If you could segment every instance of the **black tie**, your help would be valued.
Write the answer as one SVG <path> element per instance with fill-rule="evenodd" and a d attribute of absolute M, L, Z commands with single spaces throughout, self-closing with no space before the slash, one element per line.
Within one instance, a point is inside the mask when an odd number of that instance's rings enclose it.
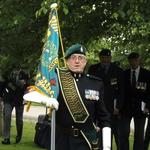
<path fill-rule="evenodd" d="M 132 87 L 135 88 L 136 86 L 136 80 L 135 71 L 132 71 Z"/>

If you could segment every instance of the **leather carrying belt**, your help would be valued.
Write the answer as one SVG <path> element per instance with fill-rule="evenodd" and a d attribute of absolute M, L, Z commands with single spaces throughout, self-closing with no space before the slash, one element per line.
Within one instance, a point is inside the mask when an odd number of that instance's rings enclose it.
<path fill-rule="evenodd" d="M 80 136 L 81 138 L 82 135 L 79 128 L 73 126 L 71 127 L 63 127 L 57 124 L 56 127 L 59 131 L 71 136 L 75 137 L 79 137 Z"/>
<path fill-rule="evenodd" d="M 95 135 L 93 137 L 93 133 L 95 134 L 95 131 L 91 132 L 91 130 L 89 131 L 84 131 L 79 128 L 74 126 L 70 127 L 62 127 L 62 126 L 57 124 L 56 127 L 58 130 L 58 131 L 71 136 L 77 138 L 83 137 L 86 141 L 89 146 L 90 150 L 99 150 L 99 141 L 97 137 L 95 137 Z"/>
<path fill-rule="evenodd" d="M 89 116 L 89 114 L 82 100 L 79 92 L 75 81 L 70 72 L 66 69 L 58 68 L 60 69 L 57 69 L 59 81 L 63 97 L 67 107 L 75 123 L 85 123 L 87 119 Z"/>

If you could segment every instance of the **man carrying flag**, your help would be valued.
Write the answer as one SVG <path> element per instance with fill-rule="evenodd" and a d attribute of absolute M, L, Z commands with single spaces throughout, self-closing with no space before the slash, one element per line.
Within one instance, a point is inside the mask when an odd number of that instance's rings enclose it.
<path fill-rule="evenodd" d="M 111 140 L 110 120 L 109 115 L 107 111 L 103 102 L 103 84 L 101 80 L 92 76 L 90 76 L 84 73 L 84 70 L 87 63 L 86 56 L 86 49 L 83 45 L 79 44 L 75 44 L 68 49 L 65 54 L 65 60 L 68 68 L 59 68 L 56 64 L 56 69 L 53 65 L 52 67 L 47 66 L 51 72 L 51 68 L 54 68 L 54 76 L 51 75 L 49 71 L 46 76 L 53 77 L 52 79 L 48 81 L 43 73 L 40 72 L 39 77 L 39 81 L 36 82 L 35 87 L 36 85 L 35 91 L 32 91 L 26 94 L 24 97 L 25 100 L 35 101 L 41 103 L 45 103 L 47 106 L 57 110 L 56 115 L 56 137 L 55 150 L 97 150 L 99 146 L 97 145 L 99 144 L 97 130 L 97 126 L 101 128 L 103 133 L 103 150 L 110 150 Z M 43 94 L 38 86 L 44 88 L 46 95 Z M 52 90 L 54 86 L 59 92 L 55 95 L 53 94 L 57 91 Z M 44 62 L 45 66 L 46 66 L 48 60 L 51 60 L 51 58 Z M 57 108 L 59 104 L 59 109 Z"/>

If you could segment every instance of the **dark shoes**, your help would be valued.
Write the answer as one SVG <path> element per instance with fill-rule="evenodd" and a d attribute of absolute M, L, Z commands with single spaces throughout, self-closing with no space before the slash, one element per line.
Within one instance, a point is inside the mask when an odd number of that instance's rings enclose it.
<path fill-rule="evenodd" d="M 10 139 L 6 138 L 8 139 L 4 139 L 1 143 L 7 145 L 11 144 L 10 143 Z M 21 140 L 21 136 L 16 136 L 16 143 L 15 141 L 16 144 L 20 142 Z"/>
<path fill-rule="evenodd" d="M 21 136 L 16 136 L 16 144 L 20 142 L 21 140 Z"/>
<path fill-rule="evenodd" d="M 10 139 L 4 139 L 2 142 L 2 144 L 9 145 L 10 143 Z"/>

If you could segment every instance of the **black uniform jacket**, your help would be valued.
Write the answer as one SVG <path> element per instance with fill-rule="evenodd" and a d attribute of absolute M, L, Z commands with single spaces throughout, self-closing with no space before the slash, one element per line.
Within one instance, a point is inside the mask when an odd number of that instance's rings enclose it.
<path fill-rule="evenodd" d="M 150 85 L 150 75 L 149 71 L 143 68 L 140 68 L 139 76 L 138 79 L 137 84 L 135 89 L 134 90 L 131 86 L 131 70 L 129 69 L 125 71 L 125 99 L 122 110 L 122 114 L 132 116 L 142 117 L 143 115 L 143 111 L 142 113 L 141 107 L 142 101 L 148 104 L 149 103 Z"/>
<path fill-rule="evenodd" d="M 94 122 L 97 121 L 99 122 L 99 126 L 102 127 L 110 126 L 110 118 L 108 113 L 104 105 L 103 100 L 103 85 L 102 81 L 99 80 L 94 77 L 88 75 L 82 74 L 80 78 L 77 74 L 76 79 L 77 87 L 78 87 L 82 100 L 88 111 L 90 115 L 90 116 L 86 121 L 85 123 L 74 123 L 74 122 L 69 112 L 65 103 L 61 91 L 58 98 L 59 104 L 59 108 L 57 112 L 56 113 L 56 121 L 57 125 L 64 127 L 68 127 L 75 126 L 82 128 L 88 127 L 88 125 L 92 118 L 93 123 Z M 93 96 L 93 98 L 90 98 L 90 96 Z M 90 117 L 91 119 L 89 119 Z"/>
<path fill-rule="evenodd" d="M 6 103 L 10 103 L 10 104 L 18 106 L 23 105 L 23 95 L 25 90 L 28 85 L 28 82 L 27 82 L 29 78 L 27 74 L 26 74 L 22 71 L 21 71 L 18 78 L 18 81 L 14 80 L 15 79 L 10 78 L 6 80 L 5 85 L 3 92 L 4 102 Z M 19 81 L 21 80 L 25 80 L 26 82 L 24 84 Z"/>
<path fill-rule="evenodd" d="M 103 69 L 102 68 L 101 63 L 96 64 L 92 65 L 89 68 L 88 73 L 93 75 L 102 79 L 104 83 L 104 102 L 108 111 L 112 114 L 114 109 L 114 101 L 116 98 L 116 107 L 119 109 L 121 109 L 123 103 L 124 95 L 124 83 L 123 70 L 115 64 L 113 63 L 110 64 L 107 74 L 105 74 Z"/>

